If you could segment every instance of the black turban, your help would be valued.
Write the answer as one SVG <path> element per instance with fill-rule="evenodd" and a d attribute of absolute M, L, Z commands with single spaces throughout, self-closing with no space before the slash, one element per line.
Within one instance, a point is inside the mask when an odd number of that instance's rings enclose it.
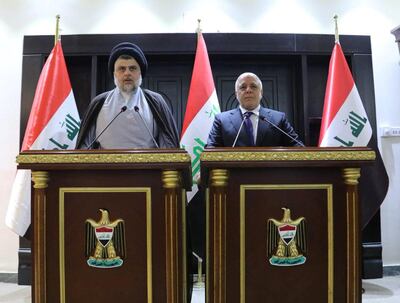
<path fill-rule="evenodd" d="M 113 74 L 114 70 L 115 61 L 122 55 L 128 55 L 133 57 L 138 63 L 140 67 L 142 77 L 144 77 L 146 73 L 148 65 L 147 62 L 146 58 L 144 54 L 140 48 L 136 45 L 132 43 L 128 42 L 122 42 L 114 47 L 111 51 L 108 63 L 108 68 L 110 73 Z"/>

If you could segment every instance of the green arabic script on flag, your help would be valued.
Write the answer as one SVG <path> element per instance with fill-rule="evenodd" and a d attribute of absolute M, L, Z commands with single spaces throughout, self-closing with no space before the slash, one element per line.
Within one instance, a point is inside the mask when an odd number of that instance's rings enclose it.
<path fill-rule="evenodd" d="M 75 119 L 72 115 L 68 113 L 65 118 L 65 119 L 61 124 L 60 128 L 62 129 L 65 128 L 65 136 L 62 141 L 57 141 L 58 139 L 53 137 L 48 140 L 53 143 L 56 147 L 53 149 L 62 149 L 64 150 L 74 148 L 76 140 L 76 138 L 79 132 L 80 128 L 80 122 Z"/>
<path fill-rule="evenodd" d="M 192 153 L 194 157 L 193 156 L 191 164 L 192 166 L 192 172 L 193 184 L 196 184 L 198 179 L 197 175 L 200 171 L 200 158 L 201 154 L 204 150 L 204 148 L 206 144 L 205 142 L 201 140 L 201 138 L 196 137 L 195 139 L 194 137 L 193 149 Z"/>
<path fill-rule="evenodd" d="M 363 117 L 359 115 L 353 111 L 350 111 L 348 118 L 343 121 L 346 126 L 350 121 L 350 128 L 352 136 L 355 138 L 359 137 L 368 121 L 367 117 Z M 342 139 L 338 136 L 335 136 L 334 139 L 341 143 L 343 147 L 350 147 L 354 145 L 354 141 L 346 141 Z"/>

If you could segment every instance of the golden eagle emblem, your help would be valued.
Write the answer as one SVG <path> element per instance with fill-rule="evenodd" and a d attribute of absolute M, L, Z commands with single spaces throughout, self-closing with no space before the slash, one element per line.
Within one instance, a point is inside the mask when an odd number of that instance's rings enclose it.
<path fill-rule="evenodd" d="M 108 210 L 103 209 L 99 209 L 101 213 L 101 219 L 97 222 L 92 219 L 88 219 L 85 221 L 86 229 L 86 243 L 85 256 L 88 257 L 87 263 L 89 266 L 101 268 L 109 268 L 122 266 L 124 258 L 126 254 L 124 220 L 120 219 L 110 222 Z"/>
<path fill-rule="evenodd" d="M 275 219 L 268 219 L 267 224 L 267 254 L 271 265 L 278 266 L 291 266 L 304 264 L 306 260 L 305 254 L 306 252 L 306 221 L 304 217 L 301 217 L 295 220 L 291 220 L 291 211 L 287 208 L 282 208 L 284 212 L 281 222 Z"/>

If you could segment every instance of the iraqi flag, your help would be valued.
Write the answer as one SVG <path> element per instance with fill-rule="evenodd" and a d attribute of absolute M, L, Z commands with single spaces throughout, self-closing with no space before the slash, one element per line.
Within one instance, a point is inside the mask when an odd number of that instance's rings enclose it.
<path fill-rule="evenodd" d="M 373 131 L 349 68 L 339 43 L 335 43 L 330 62 L 320 134 L 319 147 L 337 147 L 368 146 L 376 151 L 376 160 L 372 166 L 366 166 L 361 169 L 361 176 L 359 181 L 361 209 L 361 223 L 363 228 L 369 223 L 379 209 L 385 198 L 389 183 L 388 176 L 378 149 L 375 136 L 373 136 Z"/>
<path fill-rule="evenodd" d="M 22 146 L 22 151 L 29 150 L 37 150 L 74 149 L 80 126 L 80 119 L 72 90 L 61 45 L 61 41 L 58 41 L 46 61 L 39 78 Z M 31 218 L 30 212 L 31 208 L 31 175 L 29 170 L 18 170 L 14 182 L 12 189 L 6 217 L 6 225 L 13 231 L 21 236 L 25 234 L 30 224 Z"/>
<path fill-rule="evenodd" d="M 220 112 L 220 109 L 216 93 L 206 45 L 201 32 L 199 32 L 197 38 L 197 46 L 191 82 L 182 131 L 180 145 L 190 154 L 192 161 L 192 170 L 193 182 L 192 191 L 187 194 L 189 202 L 198 191 L 197 182 L 200 176 L 200 155 L 203 151 L 216 114 Z"/>
<path fill-rule="evenodd" d="M 330 62 L 329 71 L 324 103 L 319 142 L 319 147 L 338 147 L 367 146 L 372 136 L 372 129 L 365 110 L 344 55 L 339 43 L 335 43 Z"/>

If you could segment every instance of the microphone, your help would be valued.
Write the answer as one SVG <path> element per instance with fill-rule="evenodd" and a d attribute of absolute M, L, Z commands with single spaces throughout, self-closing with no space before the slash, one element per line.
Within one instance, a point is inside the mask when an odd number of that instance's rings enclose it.
<path fill-rule="evenodd" d="M 138 106 L 134 106 L 135 113 L 136 112 L 137 112 L 145 127 L 153 142 L 158 149 L 159 147 L 159 146 L 156 141 L 150 130 L 147 125 L 147 124 L 143 118 L 140 112 L 139 113 L 139 109 Z"/>
<path fill-rule="evenodd" d="M 305 145 L 300 141 L 290 135 L 285 131 L 283 130 L 275 124 L 267 119 L 265 116 L 261 115 L 259 115 L 259 118 L 264 121 L 268 123 L 272 126 L 278 130 L 286 136 L 288 137 L 297 143 L 302 147 L 305 147 Z"/>
<path fill-rule="evenodd" d="M 106 126 L 100 133 L 91 143 L 87 148 L 87 150 L 91 148 L 96 142 L 96 149 L 98 146 L 99 142 L 97 142 L 98 139 L 104 132 L 113 122 L 120 114 L 126 111 L 127 107 L 128 106 L 123 106 L 122 108 L 121 106 L 120 112 L 118 112 L 115 116 Z"/>
<path fill-rule="evenodd" d="M 241 130 L 245 121 L 245 120 L 249 118 L 249 116 L 245 115 L 244 116 L 244 117 L 241 123 L 238 131 L 233 144 L 232 147 L 235 147 L 237 141 Z"/>

